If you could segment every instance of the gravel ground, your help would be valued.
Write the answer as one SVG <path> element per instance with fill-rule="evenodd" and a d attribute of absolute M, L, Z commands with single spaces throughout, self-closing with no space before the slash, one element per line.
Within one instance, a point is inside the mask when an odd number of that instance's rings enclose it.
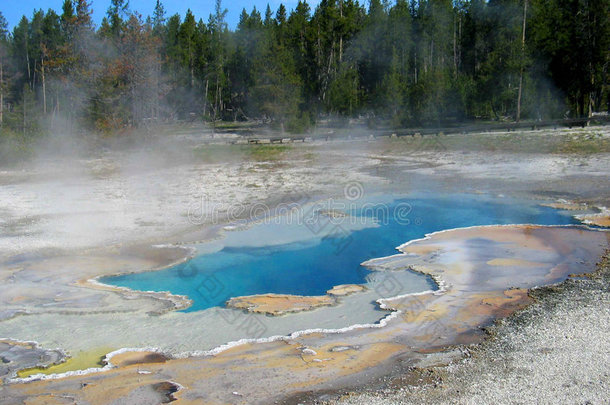
<path fill-rule="evenodd" d="M 400 378 L 384 390 L 347 395 L 331 404 L 366 404 L 370 405 L 440 403 L 465 404 L 610 404 L 610 253 L 607 252 L 591 279 L 581 280 L 569 280 L 557 286 L 542 288 L 531 292 L 537 303 L 488 329 L 491 337 L 481 345 L 469 348 L 465 359 L 444 367 L 414 370 L 414 376 Z"/>

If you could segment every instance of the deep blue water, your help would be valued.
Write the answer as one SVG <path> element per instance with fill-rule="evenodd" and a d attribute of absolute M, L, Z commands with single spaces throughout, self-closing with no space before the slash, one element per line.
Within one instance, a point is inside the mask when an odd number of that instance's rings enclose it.
<path fill-rule="evenodd" d="M 195 303 L 185 311 L 195 311 L 222 305 L 231 297 L 267 293 L 276 293 L 302 295 L 321 295 L 337 284 L 364 284 L 368 271 L 360 266 L 363 261 L 396 253 L 395 247 L 410 240 L 422 237 L 428 233 L 445 229 L 479 225 L 528 223 L 546 225 L 573 224 L 578 222 L 571 216 L 551 208 L 539 206 L 534 203 L 514 199 L 452 194 L 448 195 L 427 195 L 395 200 L 388 206 L 388 211 L 374 211 L 355 208 L 349 211 L 352 216 L 378 217 L 379 227 L 372 227 L 321 239 L 312 237 L 309 241 L 276 246 L 258 247 L 226 247 L 217 252 L 198 256 L 188 263 L 158 271 L 103 278 L 100 282 L 147 291 L 164 291 L 189 296 Z M 402 209 L 406 216 L 397 218 L 396 208 Z"/>

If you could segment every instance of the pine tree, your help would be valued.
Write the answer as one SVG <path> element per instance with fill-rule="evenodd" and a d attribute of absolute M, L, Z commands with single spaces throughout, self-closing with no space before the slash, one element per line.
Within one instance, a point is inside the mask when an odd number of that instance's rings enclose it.
<path fill-rule="evenodd" d="M 92 12 L 91 7 L 91 3 L 86 0 L 75 0 L 76 22 L 76 26 L 81 34 L 84 32 L 93 30 L 93 23 L 91 18 Z"/>
<path fill-rule="evenodd" d="M 226 89 L 225 62 L 226 64 L 226 41 L 225 41 L 227 26 L 225 19 L 227 12 L 222 6 L 221 0 L 216 0 L 215 12 L 211 17 L 208 25 L 211 35 L 211 45 L 210 49 L 211 71 L 209 82 L 214 84 L 214 91 L 209 93 L 212 99 L 213 115 L 213 121 L 222 116 L 226 99 L 224 97 Z"/>
<path fill-rule="evenodd" d="M 111 0 L 111 4 L 107 11 L 107 15 L 109 27 L 109 34 L 117 39 L 121 35 L 124 25 L 124 18 L 128 13 L 128 8 L 129 4 L 128 0 Z"/>
<path fill-rule="evenodd" d="M 8 53 L 8 47 L 9 37 L 8 24 L 5 18 L 0 11 L 0 130 L 2 130 L 4 122 L 4 104 L 5 96 L 7 89 L 5 75 L 6 67 L 5 69 L 6 60 Z"/>
<path fill-rule="evenodd" d="M 166 20 L 165 15 L 165 10 L 160 0 L 157 0 L 154 10 L 152 21 L 152 26 L 154 31 L 156 35 L 160 35 L 160 33 L 165 25 Z"/>

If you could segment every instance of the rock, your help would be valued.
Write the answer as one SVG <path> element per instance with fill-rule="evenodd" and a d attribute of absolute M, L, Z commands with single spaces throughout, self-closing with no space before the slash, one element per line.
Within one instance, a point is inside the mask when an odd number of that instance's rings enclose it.
<path fill-rule="evenodd" d="M 309 355 L 313 355 L 313 356 L 317 355 L 317 352 L 311 349 L 307 348 L 304 348 L 300 351 L 304 354 Z"/>
<path fill-rule="evenodd" d="M 226 302 L 226 306 L 230 308 L 241 309 L 254 313 L 259 313 L 277 316 L 289 313 L 307 311 L 324 306 L 331 306 L 336 304 L 336 300 L 332 297 L 328 295 L 320 296 L 301 296 L 278 294 L 263 294 L 261 295 L 256 295 L 232 298 Z"/>
<path fill-rule="evenodd" d="M 349 214 L 339 210 L 331 209 L 327 209 L 318 211 L 318 215 L 324 216 L 335 219 L 338 218 L 345 218 L 350 216 Z"/>
<path fill-rule="evenodd" d="M 31 368 L 42 367 L 46 367 L 63 362 L 67 357 L 65 353 L 57 349 L 45 349 L 39 346 L 34 342 L 22 342 L 11 340 L 0 340 L 0 383 L 5 378 L 13 378 L 17 376 L 17 371 Z"/>
<path fill-rule="evenodd" d="M 365 286 L 356 284 L 346 284 L 344 285 L 338 285 L 327 291 L 327 294 L 334 296 L 346 296 L 355 293 L 365 291 L 368 289 Z"/>
<path fill-rule="evenodd" d="M 168 356 L 162 353 L 146 351 L 129 351 L 117 354 L 112 357 L 109 361 L 115 366 L 120 367 L 124 367 L 133 365 L 144 364 L 163 363 L 169 360 Z"/>

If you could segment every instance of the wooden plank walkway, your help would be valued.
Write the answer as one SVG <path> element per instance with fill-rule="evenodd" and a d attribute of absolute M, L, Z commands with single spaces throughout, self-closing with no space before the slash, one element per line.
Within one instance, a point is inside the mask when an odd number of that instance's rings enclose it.
<path fill-rule="evenodd" d="M 296 135 L 286 134 L 279 136 L 262 135 L 258 136 L 245 135 L 238 138 L 226 139 L 218 138 L 204 141 L 205 144 L 213 143 L 244 144 L 279 144 L 296 142 L 345 140 L 363 138 L 375 139 L 385 137 L 424 136 L 446 134 L 460 134 L 494 132 L 511 132 L 521 130 L 538 130 L 546 128 L 562 128 L 585 127 L 591 122 L 602 125 L 610 125 L 610 116 L 598 116 L 596 117 L 558 120 L 513 122 L 490 124 L 479 124 L 449 127 L 391 129 L 363 131 L 358 129 L 351 133 L 348 129 L 336 132 L 306 135 Z"/>

